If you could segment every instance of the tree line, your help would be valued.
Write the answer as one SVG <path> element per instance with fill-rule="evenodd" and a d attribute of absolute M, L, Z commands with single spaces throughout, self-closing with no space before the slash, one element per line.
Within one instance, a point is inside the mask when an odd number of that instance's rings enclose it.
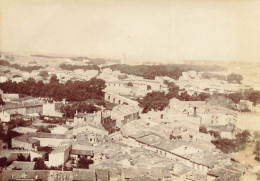
<path fill-rule="evenodd" d="M 59 65 L 62 70 L 63 70 L 73 71 L 77 69 L 90 70 L 96 70 L 100 71 L 100 68 L 96 65 L 75 65 L 65 64 L 61 64 Z"/>
<path fill-rule="evenodd" d="M 179 91 L 180 91 L 179 87 L 173 83 L 168 81 L 163 82 L 167 85 L 169 90 L 167 94 L 163 92 L 156 92 L 156 91 L 149 93 L 144 97 L 142 99 L 138 99 L 139 105 L 139 106 L 143 108 L 143 113 L 146 113 L 152 110 L 157 110 L 161 111 L 166 107 L 169 105 L 169 100 L 173 98 L 176 98 L 180 100 L 181 101 L 204 101 L 210 97 L 210 94 L 207 93 L 193 94 L 191 97 L 186 91 L 182 92 L 179 96 Z"/>
<path fill-rule="evenodd" d="M 202 78 L 206 79 L 210 79 L 214 78 L 220 80 L 225 80 L 229 83 L 236 83 L 240 84 L 243 79 L 242 75 L 233 73 L 226 75 L 228 76 L 217 74 L 216 74 L 208 72 L 205 72 L 201 74 Z"/>
<path fill-rule="evenodd" d="M 0 64 L 1 66 L 5 66 L 17 69 L 22 71 L 31 72 L 35 70 L 38 70 L 44 67 L 40 66 L 22 66 L 18 64 L 12 64 L 5 60 L 0 60 Z"/>
<path fill-rule="evenodd" d="M 60 101 L 65 98 L 68 101 L 83 101 L 89 99 L 96 99 L 100 100 L 104 98 L 104 94 L 103 90 L 105 87 L 105 80 L 93 78 L 88 81 L 74 81 L 69 80 L 64 84 L 59 82 L 59 81 L 55 75 L 50 78 L 50 83 L 45 83 L 41 80 L 36 82 L 34 78 L 30 78 L 25 81 L 17 83 L 16 82 L 8 81 L 0 84 L 0 88 L 6 93 L 17 93 L 21 95 L 31 96 L 36 97 L 46 97 L 51 98 L 56 101 Z"/>
<path fill-rule="evenodd" d="M 123 73 L 133 75 L 140 76 L 146 79 L 155 79 L 156 76 L 166 76 L 177 80 L 182 74 L 182 72 L 190 71 L 191 70 L 200 71 L 204 71 L 208 70 L 208 71 L 212 70 L 213 71 L 219 70 L 223 70 L 223 68 L 219 66 L 208 66 L 188 65 L 179 64 L 161 65 L 134 65 L 134 66 L 122 64 L 114 64 L 116 65 L 112 65 L 104 67 L 105 68 L 111 68 L 114 72 L 114 70 L 118 70 Z"/>

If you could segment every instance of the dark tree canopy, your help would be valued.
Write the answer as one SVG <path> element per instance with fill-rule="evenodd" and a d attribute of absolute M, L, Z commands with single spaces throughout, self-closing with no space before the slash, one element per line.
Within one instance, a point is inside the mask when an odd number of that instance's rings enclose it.
<path fill-rule="evenodd" d="M 89 104 L 85 102 L 76 102 L 72 104 L 68 104 L 64 106 L 64 104 L 61 108 L 61 112 L 65 114 L 65 117 L 69 118 L 73 118 L 75 113 L 76 113 L 76 111 L 80 112 L 93 113 L 99 111 L 100 109 L 96 107 L 92 104 Z"/>
<path fill-rule="evenodd" d="M 69 101 L 84 101 L 88 99 L 97 99 L 101 100 L 104 98 L 104 94 L 103 90 L 105 87 L 105 80 L 93 78 L 88 81 L 67 81 L 65 84 L 59 83 L 59 81 L 54 74 L 50 79 L 50 83 L 46 83 L 46 84 L 41 81 L 36 82 L 34 78 L 30 78 L 26 81 L 17 83 L 16 82 L 8 81 L 0 84 L 0 88 L 6 93 L 17 93 L 21 95 L 26 95 L 36 97 L 48 97 L 53 99 L 57 101 L 61 101 L 64 98 Z"/>
<path fill-rule="evenodd" d="M 9 66 L 7 67 L 15 68 L 22 71 L 32 72 L 34 70 L 38 70 L 44 67 L 40 66 L 27 66 L 29 67 L 18 65 L 20 64 L 12 64 L 5 60 L 0 60 L 0 66 Z"/>
<path fill-rule="evenodd" d="M 0 105 L 4 105 L 5 103 L 2 99 L 2 95 L 0 95 Z"/>
<path fill-rule="evenodd" d="M 148 93 L 143 99 L 139 99 L 139 106 L 143 108 L 143 113 L 146 113 L 152 110 L 158 110 L 162 111 L 167 105 L 168 107 L 169 101 L 169 100 L 166 96 L 164 92 L 150 92 L 152 93 Z"/>
<path fill-rule="evenodd" d="M 255 160 L 256 160 L 260 162 L 260 141 L 257 141 L 255 147 L 254 152 L 253 152 L 255 155 Z"/>
<path fill-rule="evenodd" d="M 47 127 L 41 126 L 37 129 L 36 133 L 37 132 L 42 132 L 47 133 L 51 133 L 51 132 Z"/>
<path fill-rule="evenodd" d="M 47 170 L 48 168 L 44 162 L 43 158 L 34 158 L 33 160 L 35 163 L 34 170 Z"/>
<path fill-rule="evenodd" d="M 89 169 L 89 165 L 94 163 L 93 160 L 89 159 L 85 158 L 87 157 L 82 157 L 78 160 L 77 164 L 77 168 L 82 168 Z"/>
<path fill-rule="evenodd" d="M 41 71 L 40 70 L 39 75 L 43 77 L 48 77 L 49 76 L 48 71 Z"/>
<path fill-rule="evenodd" d="M 182 72 L 193 70 L 199 71 L 206 70 L 223 70 L 223 68 L 218 66 L 205 66 L 185 65 L 180 64 L 160 65 L 137 65 L 133 66 L 129 65 L 128 65 L 117 64 L 109 66 L 103 68 L 110 68 L 113 70 L 118 70 L 123 73 L 133 75 L 140 76 L 147 79 L 153 79 L 157 76 L 167 76 L 174 79 L 178 79 L 182 74 Z"/>
<path fill-rule="evenodd" d="M 64 70 L 66 70 L 73 71 L 77 69 L 90 70 L 98 70 L 99 72 L 100 68 L 96 65 L 76 65 L 64 64 L 60 64 L 60 68 Z"/>
<path fill-rule="evenodd" d="M 228 84 L 229 83 L 236 83 L 240 84 L 243 79 L 242 75 L 238 74 L 231 73 L 233 74 L 229 74 L 227 77 Z"/>

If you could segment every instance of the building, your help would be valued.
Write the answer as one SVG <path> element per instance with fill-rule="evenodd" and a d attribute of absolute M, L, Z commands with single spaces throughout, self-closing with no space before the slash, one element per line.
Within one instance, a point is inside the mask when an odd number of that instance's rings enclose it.
<path fill-rule="evenodd" d="M 111 112 L 111 118 L 112 120 L 116 120 L 116 126 L 119 128 L 123 125 L 131 121 L 135 120 L 139 118 L 139 108 L 133 107 L 135 106 L 125 105 L 121 105 L 114 107 Z"/>
<path fill-rule="evenodd" d="M 12 138 L 12 148 L 20 148 L 28 150 L 33 150 L 37 149 L 37 146 L 40 146 L 40 142 L 39 141 L 35 139 L 30 137 L 28 134 L 26 134 L 16 137 Z"/>
<path fill-rule="evenodd" d="M 19 94 L 9 94 L 5 93 L 3 94 L 2 95 L 2 100 L 5 102 L 11 102 L 12 100 L 19 99 Z"/>
<path fill-rule="evenodd" d="M 107 92 L 105 94 L 105 100 L 116 104 L 119 104 L 124 105 L 122 104 L 130 105 L 138 107 L 138 102 L 126 97 L 119 95 Z"/>
<path fill-rule="evenodd" d="M 42 115 L 46 116 L 61 117 L 62 117 L 63 113 L 60 112 L 60 109 L 63 104 L 64 103 L 53 102 L 55 103 L 44 103 L 42 109 Z"/>
<path fill-rule="evenodd" d="M 9 116 L 10 115 L 14 114 L 29 115 L 37 115 L 42 114 L 43 107 L 41 103 L 37 102 L 32 102 L 28 103 L 20 104 L 16 104 L 6 105 L 2 106 L 0 114 L 1 116 L 1 120 L 10 121 Z"/>
<path fill-rule="evenodd" d="M 58 166 L 62 165 L 67 162 L 68 158 L 69 159 L 71 148 L 72 150 L 72 146 L 70 145 L 66 145 L 68 146 L 62 146 L 58 147 L 49 154 L 49 161 L 47 163 L 48 166 Z"/>
<path fill-rule="evenodd" d="M 94 155 L 94 154 L 93 150 L 89 149 L 82 149 L 76 148 L 72 148 L 70 155 L 73 159 L 74 157 L 76 164 L 78 160 L 82 157 L 86 157 L 88 159 L 92 159 Z"/>
<path fill-rule="evenodd" d="M 76 114 L 74 116 L 74 126 L 79 127 L 77 126 L 82 126 L 86 125 L 90 123 L 98 125 L 102 124 L 101 123 L 101 118 L 102 114 L 101 111 L 97 111 L 99 112 L 91 113 L 80 113 L 76 112 Z"/>

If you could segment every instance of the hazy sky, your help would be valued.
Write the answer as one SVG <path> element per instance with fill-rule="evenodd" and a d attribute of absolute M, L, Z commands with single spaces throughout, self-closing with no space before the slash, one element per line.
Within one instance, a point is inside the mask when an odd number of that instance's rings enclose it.
<path fill-rule="evenodd" d="M 28 52 L 75 55 L 81 55 L 112 58 L 121 58 L 125 52 L 127 62 L 134 59 L 147 61 L 152 60 L 217 60 L 260 61 L 260 0 L 169 0 L 157 1 L 149 0 L 145 1 L 123 0 L 107 0 L 103 1 L 99 0 L 92 1 L 82 0 L 43 0 L 1 0 L 1 5 L 0 34 L 2 51 L 11 51 Z"/>

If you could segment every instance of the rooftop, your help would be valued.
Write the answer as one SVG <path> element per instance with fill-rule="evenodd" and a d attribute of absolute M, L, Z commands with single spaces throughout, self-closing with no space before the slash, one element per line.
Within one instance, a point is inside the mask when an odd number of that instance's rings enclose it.
<path fill-rule="evenodd" d="M 30 162 L 18 161 L 14 161 L 11 165 L 6 168 L 9 170 L 14 170 L 12 169 L 19 170 L 33 170 L 35 165 L 35 162 Z"/>

